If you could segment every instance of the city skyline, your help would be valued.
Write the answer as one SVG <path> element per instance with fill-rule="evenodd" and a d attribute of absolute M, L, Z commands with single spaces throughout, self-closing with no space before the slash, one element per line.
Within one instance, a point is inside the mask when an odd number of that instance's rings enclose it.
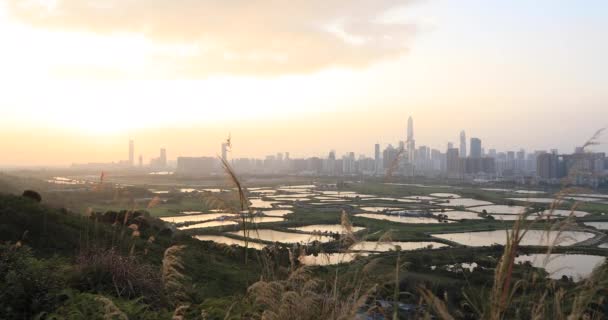
<path fill-rule="evenodd" d="M 0 148 L 4 154 L 0 165 L 60 165 L 92 159 L 108 161 L 119 157 L 123 140 L 136 139 L 145 156 L 155 154 L 159 144 L 179 154 L 216 154 L 216 143 L 232 132 L 235 143 L 233 154 L 259 157 L 276 149 L 289 150 L 295 155 L 321 155 L 331 148 L 368 154 L 374 142 L 395 143 L 403 139 L 403 122 L 410 114 L 416 118 L 416 142 L 442 150 L 447 141 L 458 143 L 457 133 L 463 129 L 497 149 L 527 149 L 556 148 L 566 151 L 584 143 L 596 130 L 607 126 L 608 45 L 599 39 L 607 38 L 606 1 L 591 0 L 582 5 L 563 0 L 493 2 L 476 0 L 451 1 L 441 0 L 395 2 L 384 0 L 356 3 L 336 0 L 329 8 L 321 1 L 295 1 L 287 5 L 263 5 L 255 15 L 247 8 L 223 4 L 213 8 L 234 23 L 202 21 L 195 15 L 209 11 L 210 1 L 199 1 L 185 12 L 182 6 L 171 3 L 169 12 L 136 0 L 127 15 L 118 15 L 125 3 L 115 0 L 107 2 L 114 9 L 101 19 L 92 3 L 70 6 L 71 1 L 33 1 L 26 6 L 15 0 L 0 2 L 0 38 L 4 50 L 0 51 L 0 84 L 4 90 L 0 98 Z M 204 28 L 213 29 L 217 46 L 206 50 Z M 183 25 L 165 17 L 172 10 L 184 16 Z M 248 30 L 247 38 L 226 25 L 239 25 Z M 293 49 L 300 43 L 306 43 L 304 51 Z M 201 28 L 184 28 L 190 24 Z"/>
<path fill-rule="evenodd" d="M 42 161 L 29 164 L 25 161 L 18 165 L 8 162 L 4 159 L 0 159 L 0 167 L 66 167 L 76 163 L 97 163 L 126 161 L 135 165 L 135 155 L 143 157 L 143 162 L 147 163 L 158 159 L 158 148 L 170 149 L 171 155 L 167 157 L 168 161 L 173 161 L 180 156 L 191 156 L 195 157 L 202 156 L 221 157 L 225 153 L 217 147 L 218 141 L 213 142 L 182 139 L 188 141 L 189 145 L 176 148 L 169 142 L 158 139 L 151 141 L 137 139 L 132 135 L 127 136 L 115 135 L 116 143 L 107 144 L 101 143 L 102 150 L 106 147 L 107 156 L 100 157 L 98 152 L 94 157 L 89 157 L 79 149 L 71 150 L 74 157 L 62 162 Z M 358 156 L 363 155 L 374 158 L 375 154 L 374 145 L 378 142 L 382 150 L 390 145 L 399 149 L 401 142 L 409 151 L 408 138 L 410 131 L 414 135 L 412 116 L 408 116 L 407 124 L 401 127 L 406 129 L 394 130 L 404 132 L 390 141 L 381 137 L 366 137 L 371 141 L 376 141 L 368 145 L 357 144 L 354 148 L 349 149 L 345 146 L 335 145 L 330 145 L 327 149 L 309 153 L 294 151 L 293 145 L 284 149 L 271 147 L 255 153 L 240 152 L 238 148 L 229 150 L 229 158 L 252 158 L 263 159 L 269 155 L 274 155 L 280 152 L 289 153 L 296 158 L 325 157 L 328 151 L 333 150 L 338 157 L 353 152 Z M 529 154 L 539 150 L 546 151 L 557 149 L 561 153 L 572 153 L 587 141 L 564 148 L 558 148 L 553 144 L 531 148 L 523 146 L 514 146 L 510 148 L 504 148 L 496 147 L 480 136 L 483 143 L 482 148 L 487 153 L 491 151 L 498 152 L 517 152 L 523 149 Z M 448 145 L 454 141 L 459 141 L 454 145 L 457 149 L 461 149 L 462 135 L 466 130 L 459 130 L 458 134 L 454 134 L 454 139 L 446 139 L 434 144 L 413 140 L 415 150 L 421 146 L 438 150 L 445 153 Z M 602 143 L 604 137 L 600 137 L 600 145 L 589 147 L 589 151 L 606 152 L 606 145 Z M 469 143 L 469 136 L 465 134 L 465 142 L 466 156 L 470 156 Z M 125 156 L 124 147 L 124 138 L 129 140 L 129 154 Z M 137 142 L 137 149 L 131 154 L 131 142 Z M 221 141 L 225 141 L 226 136 L 215 135 Z M 199 149 L 193 146 L 199 143 L 203 146 Z M 235 135 L 237 146 L 242 146 Z M 411 160 L 411 155 L 408 151 L 407 158 Z M 159 140 L 166 143 L 156 144 Z M 420 135 L 420 131 L 416 131 L 416 135 Z M 474 135 L 470 139 L 478 139 Z M 421 136 L 426 136 L 423 131 Z"/>
<path fill-rule="evenodd" d="M 450 153 L 453 146 L 453 142 L 447 142 L 445 150 L 424 145 L 416 146 L 414 135 L 414 118 L 410 115 L 407 120 L 406 135 L 405 140 L 399 140 L 395 145 L 388 143 L 384 146 L 379 143 L 375 143 L 371 154 L 365 152 L 361 153 L 347 151 L 343 152 L 343 158 L 352 161 L 364 159 L 374 159 L 374 172 L 381 172 L 390 160 L 386 160 L 387 156 L 382 153 L 391 152 L 389 158 L 399 157 L 411 164 L 416 164 L 421 160 L 425 161 L 440 158 L 444 162 L 451 157 Z M 482 139 L 472 136 L 468 144 L 466 133 L 463 129 L 459 134 L 460 141 L 456 156 L 458 158 L 481 158 L 490 157 L 495 159 L 512 157 L 515 161 L 515 154 L 521 160 L 528 159 L 531 155 L 535 158 L 538 154 L 545 153 L 559 154 L 558 148 L 528 150 L 521 148 L 514 150 L 498 150 L 494 148 L 487 148 L 482 143 Z M 276 159 L 280 161 L 291 159 L 290 151 L 284 150 L 256 157 L 240 156 L 232 157 L 232 138 L 230 134 L 227 140 L 221 143 L 221 150 L 215 157 L 228 161 L 236 160 L 253 159 L 263 160 Z M 176 164 L 179 168 L 179 158 L 185 158 L 194 159 L 198 158 L 213 159 L 212 155 L 190 155 L 176 154 L 172 159 L 167 156 L 166 147 L 161 147 L 159 158 L 150 158 L 149 167 L 154 168 L 167 168 Z M 109 161 L 108 164 L 122 166 L 135 167 L 134 157 L 135 149 L 135 141 L 130 138 L 128 146 L 128 160 Z M 89 162 L 78 164 L 73 161 L 72 166 L 103 165 L 104 162 Z M 573 153 L 588 152 L 595 152 L 589 148 L 583 150 L 581 146 L 576 146 Z M 307 155 L 299 157 L 300 159 L 325 158 L 321 155 Z M 333 147 L 329 152 L 329 158 L 335 159 L 339 155 Z M 139 154 L 139 167 L 143 167 L 143 155 Z M 562 154 L 569 154 L 569 151 L 562 150 Z M 444 169 L 448 169 L 449 165 L 444 164 Z"/>

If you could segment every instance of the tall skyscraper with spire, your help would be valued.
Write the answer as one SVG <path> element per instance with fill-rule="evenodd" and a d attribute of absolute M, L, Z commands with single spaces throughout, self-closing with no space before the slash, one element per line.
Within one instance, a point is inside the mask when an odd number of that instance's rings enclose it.
<path fill-rule="evenodd" d="M 413 118 L 410 116 L 408 120 L 407 137 L 407 141 L 413 141 L 414 139 L 414 133 L 413 122 Z"/>
<path fill-rule="evenodd" d="M 407 156 L 409 163 L 413 163 L 415 159 L 415 148 L 414 129 L 413 118 L 410 116 L 408 120 L 407 137 L 406 145 L 407 147 Z"/>
<path fill-rule="evenodd" d="M 463 158 L 467 157 L 467 151 L 466 134 L 464 130 L 460 132 L 460 152 L 459 156 Z"/>

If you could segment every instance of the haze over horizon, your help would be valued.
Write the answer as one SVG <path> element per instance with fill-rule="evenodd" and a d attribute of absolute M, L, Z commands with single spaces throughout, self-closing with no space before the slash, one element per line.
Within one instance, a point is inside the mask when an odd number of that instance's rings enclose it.
<path fill-rule="evenodd" d="M 137 154 L 143 154 L 146 161 L 158 155 L 159 147 L 167 148 L 170 160 L 178 156 L 218 155 L 220 143 L 231 133 L 234 145 L 232 157 L 261 157 L 279 152 L 290 152 L 292 156 L 325 156 L 333 148 L 340 154 L 347 152 L 372 155 L 374 143 L 395 145 L 405 138 L 408 115 L 414 117 L 417 143 L 444 151 L 448 140 L 457 144 L 459 131 L 466 130 L 468 137 L 479 137 L 486 149 L 534 151 L 554 148 L 570 153 L 608 123 L 608 60 L 608 22 L 605 18 L 608 3 L 598 0 L 585 2 L 585 6 L 569 1 L 519 1 L 443 0 L 413 1 L 378 0 L 356 3 L 345 0 L 336 1 L 244 2 L 188 1 L 189 6 L 163 1 L 106 1 L 103 6 L 77 0 L 49 1 L 0 0 L 0 87 L 0 149 L 3 155 L 0 165 L 68 165 L 74 162 L 104 162 L 125 159 L 128 139 L 136 140 Z M 608 151 L 605 143 L 593 150 Z M 204 14 L 212 9 L 214 16 Z"/>

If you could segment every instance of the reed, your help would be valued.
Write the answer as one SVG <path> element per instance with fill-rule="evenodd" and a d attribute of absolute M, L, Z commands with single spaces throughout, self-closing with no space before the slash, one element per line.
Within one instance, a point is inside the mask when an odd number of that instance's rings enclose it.
<path fill-rule="evenodd" d="M 162 262 L 161 277 L 162 282 L 165 295 L 169 303 L 174 306 L 186 305 L 189 301 L 185 284 L 188 279 L 184 272 L 184 266 L 181 255 L 186 246 L 180 245 L 178 246 L 172 246 L 166 249 Z"/>

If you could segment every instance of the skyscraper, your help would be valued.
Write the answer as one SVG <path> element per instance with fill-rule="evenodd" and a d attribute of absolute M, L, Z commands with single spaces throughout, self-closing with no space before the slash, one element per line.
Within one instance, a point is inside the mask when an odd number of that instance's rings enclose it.
<path fill-rule="evenodd" d="M 226 143 L 222 143 L 221 148 L 221 156 L 224 161 L 228 161 L 227 155 L 228 149 L 228 144 Z"/>
<path fill-rule="evenodd" d="M 408 120 L 407 138 L 407 140 L 408 142 L 414 140 L 414 133 L 413 122 L 413 118 L 410 116 Z"/>
<path fill-rule="evenodd" d="M 460 152 L 459 156 L 463 158 L 467 157 L 466 135 L 466 134 L 464 130 L 460 132 Z"/>
<path fill-rule="evenodd" d="M 481 140 L 477 138 L 471 138 L 470 143 L 470 157 L 475 158 L 481 158 L 482 156 Z"/>
<path fill-rule="evenodd" d="M 448 174 L 452 176 L 456 176 L 459 172 L 459 150 L 455 148 L 451 148 L 447 150 L 446 157 L 446 165 Z"/>
<path fill-rule="evenodd" d="M 412 163 L 415 161 L 415 151 L 416 153 L 415 146 L 414 131 L 413 122 L 413 118 L 410 116 L 408 120 L 407 137 L 406 145 L 407 147 L 407 157 L 409 162 Z"/>
<path fill-rule="evenodd" d="M 375 144 L 375 158 L 374 156 L 375 164 L 375 173 L 378 174 L 381 172 L 382 166 L 381 157 L 380 144 Z"/>
<path fill-rule="evenodd" d="M 546 180 L 559 178 L 559 164 L 560 160 L 558 154 L 546 153 L 542 153 L 537 156 L 536 171 L 538 176 L 542 179 L 546 179 Z"/>
<path fill-rule="evenodd" d="M 129 165 L 132 166 L 134 165 L 134 142 L 133 140 L 129 140 Z"/>
<path fill-rule="evenodd" d="M 166 150 L 165 148 L 161 148 L 160 151 L 159 163 L 160 167 L 166 167 L 167 165 L 167 157 Z"/>

